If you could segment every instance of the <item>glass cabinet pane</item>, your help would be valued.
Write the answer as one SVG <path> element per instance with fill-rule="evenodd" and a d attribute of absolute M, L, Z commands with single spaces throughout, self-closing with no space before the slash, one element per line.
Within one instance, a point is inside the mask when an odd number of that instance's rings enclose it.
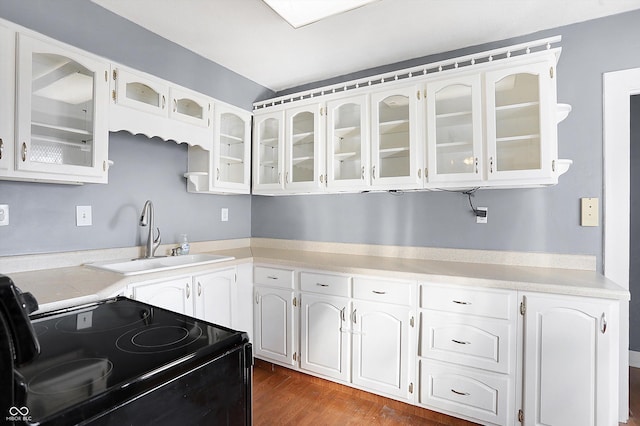
<path fill-rule="evenodd" d="M 258 156 L 259 159 L 258 184 L 278 184 L 280 181 L 279 171 L 280 172 L 279 164 L 280 152 L 279 154 L 280 144 L 280 120 L 273 118 L 269 118 L 260 122 L 258 130 L 259 149 Z"/>
<path fill-rule="evenodd" d="M 203 107 L 192 99 L 183 98 L 174 100 L 175 104 L 174 107 L 174 111 L 184 115 L 198 119 L 203 119 Z"/>
<path fill-rule="evenodd" d="M 128 99 L 143 103 L 158 108 L 162 107 L 160 101 L 161 97 L 159 93 L 147 85 L 139 82 L 127 82 L 126 85 L 126 96 Z"/>
<path fill-rule="evenodd" d="M 378 134 L 379 136 L 378 157 L 379 170 L 376 171 L 377 177 L 383 178 L 390 177 L 403 177 L 410 176 L 410 106 L 409 97 L 404 95 L 390 95 L 378 102 Z"/>
<path fill-rule="evenodd" d="M 494 167 L 498 171 L 536 170 L 541 168 L 541 141 L 540 118 L 539 85 L 539 76 L 535 74 L 521 73 L 507 76 L 495 82 L 496 156 Z"/>
<path fill-rule="evenodd" d="M 94 159 L 94 139 L 93 135 L 94 123 L 94 73 L 73 60 L 61 55 L 33 52 L 32 57 L 31 96 L 31 142 L 29 148 L 23 143 L 21 155 L 33 163 L 38 163 L 92 167 Z"/>
<path fill-rule="evenodd" d="M 472 86 L 461 84 L 448 85 L 435 93 L 435 139 L 436 173 L 440 175 L 447 174 L 473 173 L 475 165 L 472 90 Z"/>
<path fill-rule="evenodd" d="M 231 113 L 222 113 L 220 120 L 220 172 L 219 180 L 227 182 L 242 184 L 244 181 L 244 164 L 246 160 L 244 157 L 246 136 L 245 131 L 246 127 L 243 119 L 236 115 Z"/>
<path fill-rule="evenodd" d="M 315 124 L 314 115 L 312 112 L 304 111 L 291 116 L 291 121 L 291 183 L 306 182 L 314 182 L 314 164 Z"/>
<path fill-rule="evenodd" d="M 335 181 L 346 180 L 355 180 L 360 179 L 363 173 L 362 138 L 361 105 L 356 103 L 346 103 L 334 109 L 331 113 L 333 114 L 332 119 L 333 127 L 330 131 L 333 139 L 332 144 L 332 174 L 331 178 Z"/>

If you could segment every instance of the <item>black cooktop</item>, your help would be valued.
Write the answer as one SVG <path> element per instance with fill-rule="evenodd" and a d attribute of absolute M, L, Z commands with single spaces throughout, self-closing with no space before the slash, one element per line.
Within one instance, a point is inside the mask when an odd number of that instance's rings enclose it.
<path fill-rule="evenodd" d="M 36 423 L 79 404 L 92 401 L 89 405 L 114 405 L 124 398 L 129 398 L 180 374 L 204 359 L 209 359 L 233 346 L 247 341 L 246 333 L 239 332 L 125 298 L 116 298 L 89 305 L 32 316 L 32 321 L 41 349 L 40 355 L 30 364 L 17 368 L 21 378 L 20 391 L 24 405 L 29 408 L 29 414 Z M 90 406 L 86 414 L 90 416 Z"/>

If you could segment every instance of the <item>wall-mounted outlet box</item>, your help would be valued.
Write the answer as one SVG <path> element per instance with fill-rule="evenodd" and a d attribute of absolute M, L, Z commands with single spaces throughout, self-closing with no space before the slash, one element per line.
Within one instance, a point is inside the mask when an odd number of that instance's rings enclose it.
<path fill-rule="evenodd" d="M 228 212 L 228 208 L 221 208 L 221 221 L 225 222 L 229 220 Z"/>
<path fill-rule="evenodd" d="M 488 208 L 486 207 L 477 207 L 476 210 L 479 211 L 485 211 L 484 215 L 478 214 L 477 212 L 476 217 L 476 223 L 481 224 L 486 224 L 488 221 Z"/>
<path fill-rule="evenodd" d="M 9 206 L 5 204 L 1 205 L 0 206 L 0 226 L 4 226 L 9 225 Z"/>
<path fill-rule="evenodd" d="M 581 198 L 581 226 L 586 227 L 597 227 L 599 224 L 599 207 L 598 198 Z"/>
<path fill-rule="evenodd" d="M 91 206 L 76 206 L 76 224 L 78 227 L 83 226 L 92 226 L 92 211 Z"/>

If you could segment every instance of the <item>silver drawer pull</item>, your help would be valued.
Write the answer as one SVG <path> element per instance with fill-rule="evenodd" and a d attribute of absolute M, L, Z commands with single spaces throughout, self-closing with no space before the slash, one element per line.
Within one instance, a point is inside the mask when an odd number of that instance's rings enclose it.
<path fill-rule="evenodd" d="M 451 301 L 456 304 L 465 305 L 471 305 L 471 303 L 469 302 L 460 301 L 456 300 Z"/>
<path fill-rule="evenodd" d="M 387 293 L 383 291 L 379 291 L 373 290 L 372 292 L 376 294 L 383 295 Z"/>
<path fill-rule="evenodd" d="M 329 286 L 328 284 L 316 283 L 317 286 L 323 287 L 327 287 Z"/>
<path fill-rule="evenodd" d="M 464 345 L 470 344 L 470 342 L 455 340 L 456 339 L 451 339 L 451 341 L 457 344 Z"/>
<path fill-rule="evenodd" d="M 276 280 L 279 278 L 275 276 L 267 276 L 267 278 L 272 280 Z"/>
<path fill-rule="evenodd" d="M 453 389 L 451 389 L 451 393 L 452 392 L 458 395 L 463 396 L 468 396 L 471 394 L 464 392 L 460 392 Z"/>

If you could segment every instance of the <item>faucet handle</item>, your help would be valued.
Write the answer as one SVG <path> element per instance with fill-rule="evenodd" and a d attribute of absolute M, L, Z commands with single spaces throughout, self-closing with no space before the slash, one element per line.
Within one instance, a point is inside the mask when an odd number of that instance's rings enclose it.
<path fill-rule="evenodd" d="M 153 240 L 154 244 L 152 254 L 152 256 L 155 256 L 155 252 L 158 247 L 160 246 L 161 242 L 161 238 L 160 229 L 158 228 L 156 228 L 158 234 L 156 238 Z"/>

